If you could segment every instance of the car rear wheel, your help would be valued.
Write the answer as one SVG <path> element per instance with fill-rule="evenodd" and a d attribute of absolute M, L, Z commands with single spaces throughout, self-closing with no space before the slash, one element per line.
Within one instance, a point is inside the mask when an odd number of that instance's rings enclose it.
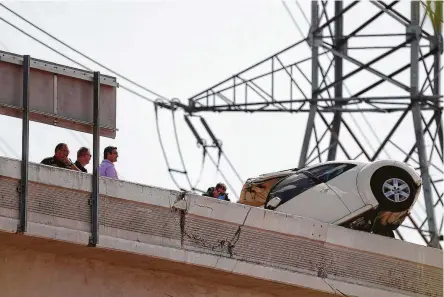
<path fill-rule="evenodd" d="M 382 209 L 395 212 L 403 211 L 409 208 L 412 204 L 417 190 L 411 177 L 408 173 L 400 168 L 391 166 L 386 166 L 376 170 L 371 179 L 370 183 L 373 194 L 378 201 Z"/>

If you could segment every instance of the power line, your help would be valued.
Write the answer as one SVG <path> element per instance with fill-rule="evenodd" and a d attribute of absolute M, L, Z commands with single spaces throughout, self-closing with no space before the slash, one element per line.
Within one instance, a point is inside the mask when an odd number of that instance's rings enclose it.
<path fill-rule="evenodd" d="M 74 60 L 55 49 L 43 42 L 24 31 L 11 23 L 0 17 L 0 21 L 1 20 L 27 36 L 32 39 L 46 47 L 60 55 L 72 62 L 80 66 L 85 69 L 92 71 L 91 69 L 84 65 Z M 82 143 L 79 139 L 77 135 L 71 130 L 67 130 L 76 138 L 79 143 Z M 87 141 L 88 145 L 91 146 L 89 141 Z M 152 100 L 148 98 L 144 99 L 150 100 Z M 4 5 L 0 3 L 0 5 L 2 5 L 3 6 Z M 122 86 L 122 88 L 126 88 L 124 87 Z M 144 97 L 141 95 L 140 95 L 140 96 Z"/>
<path fill-rule="evenodd" d="M 79 66 L 87 70 L 92 71 L 94 71 L 92 69 L 86 66 L 81 63 L 76 61 L 68 56 L 59 51 L 42 41 L 36 38 L 30 34 L 1 17 L 0 16 L 0 20 L 14 28 L 35 41 L 49 49 L 54 52 L 60 55 L 66 59 Z M 152 103 L 154 103 L 154 100 L 143 95 L 121 84 L 118 85 L 127 91 L 139 97 Z M 1 2 L 0 5 L 2 5 Z"/>
<path fill-rule="evenodd" d="M 182 162 L 183 170 L 184 171 L 173 170 L 170 164 L 163 142 L 160 130 L 159 121 L 158 109 L 158 105 L 156 104 L 154 105 L 155 113 L 155 122 L 158 139 L 164 159 L 165 162 L 171 179 L 178 189 L 183 190 L 181 191 L 185 190 L 179 184 L 172 173 L 175 172 L 183 173 L 186 177 L 189 184 L 190 188 L 191 191 L 195 189 L 191 182 L 185 165 L 182 156 L 181 149 L 178 143 L 178 139 L 176 129 L 176 124 L 174 116 L 173 117 L 173 121 L 175 136 L 177 143 L 180 157 Z M 172 110 L 173 116 L 174 114 L 174 110 Z"/>
<path fill-rule="evenodd" d="M 13 155 L 18 159 L 19 157 L 14 151 L 10 145 L 9 147 L 9 144 L 4 139 L 0 137 L 0 142 L 2 142 L 7 149 L 11 152 L 14 152 L 10 154 Z M 76 134 L 71 130 L 68 129 L 68 130 L 76 139 L 81 145 L 82 143 L 82 142 L 77 134 Z M 4 43 L 0 41 L 0 45 L 3 45 L 7 50 L 7 46 Z M 87 145 L 91 146 L 90 142 L 85 138 L 83 139 L 89 144 Z M 0 4 L 1 6 L 1 2 Z"/>
<path fill-rule="evenodd" d="M 94 59 L 84 54 L 78 50 L 69 45 L 40 27 L 31 22 L 3 4 L 1 2 L 0 5 L 16 16 L 53 39 L 62 44 L 83 57 L 105 69 L 114 74 L 133 84 L 146 91 L 156 96 L 165 100 L 169 101 L 167 98 L 141 85 L 132 80 L 126 76 L 123 75 L 113 70 Z"/>
<path fill-rule="evenodd" d="M 170 105 L 172 101 L 138 84 L 132 80 L 114 71 L 77 50 L 67 44 L 24 18 L 2 4 L 0 2 L 0 5 L 7 9 L 18 17 L 52 38 L 89 60 L 98 65 L 133 84 L 159 97 L 157 100 L 154 100 L 142 95 L 135 91 L 121 84 L 119 84 L 122 88 L 133 94 L 146 100 L 152 103 L 157 107 L 156 101 L 166 100 Z M 35 37 L 1 17 L 0 20 L 4 22 L 40 44 L 75 64 L 87 70 L 91 71 L 93 70 L 59 51 Z M 166 164 L 171 177 L 177 188 L 182 189 L 173 176 L 171 172 L 172 171 L 167 158 L 166 153 L 161 140 L 159 128 L 157 121 L 157 111 L 156 113 L 156 123 L 159 140 Z M 186 174 L 187 179 L 190 184 L 191 190 L 198 190 L 192 184 L 191 183 L 183 160 L 182 155 L 178 141 L 177 132 L 175 127 L 176 140 L 184 169 L 182 173 Z M 208 155 L 213 164 L 216 166 L 218 172 L 226 179 L 223 173 L 212 157 Z M 202 164 L 201 173 L 202 174 L 204 164 Z M 224 153 L 225 158 L 229 161 Z M 203 162 L 206 161 L 204 157 Z M 198 182 L 200 179 L 199 175 Z M 236 171 L 234 172 L 238 175 Z M 227 185 L 228 181 L 226 181 Z"/>
<path fill-rule="evenodd" d="M 64 54 L 45 43 L 31 35 L 9 22 L 4 19 L 5 18 L 0 17 L 0 20 L 6 23 L 27 36 L 37 42 L 65 58 L 79 66 L 90 71 L 93 71 L 90 68 L 76 61 Z M 135 91 L 120 84 L 121 87 L 126 90 L 133 94 L 153 103 L 155 102 L 151 99 L 140 94 Z M 69 132 L 81 143 L 81 142 L 78 137 L 73 131 L 68 129 Z M 89 140 L 85 139 L 84 140 L 89 144 L 87 145 L 91 146 Z M 4 5 L 0 3 L 0 5 L 4 6 Z M 5 141 L 2 142 L 6 143 Z"/>
<path fill-rule="evenodd" d="M 295 25 L 299 32 L 302 38 L 304 38 L 304 34 L 298 23 L 291 12 L 287 5 L 285 1 L 282 0 L 282 3 L 284 6 L 294 25 Z M 296 2 L 297 4 L 297 1 Z"/>
<path fill-rule="evenodd" d="M 92 71 L 92 69 L 81 63 L 76 61 L 68 56 L 59 51 L 47 44 L 35 37 L 18 27 L 1 17 L 0 16 L 0 20 L 4 22 L 20 32 L 25 35 L 42 45 L 54 52 L 60 55 L 66 59 L 79 66 L 90 71 Z M 135 91 L 130 88 L 126 87 L 121 84 L 119 84 L 122 88 L 135 95 L 152 103 L 154 103 L 154 100 L 147 97 Z M 76 140 L 79 140 L 77 136 L 72 130 L 67 130 L 73 135 L 78 139 Z M 54 38 L 60 42 L 62 42 L 45 31 L 44 32 Z M 4 5 L 0 3 L 0 5 L 4 6 Z M 89 144 L 89 141 L 86 142 Z M 5 141 L 2 142 L 6 143 Z M 119 75 L 118 72 L 117 75 Z"/>
<path fill-rule="evenodd" d="M 236 193 L 236 189 L 232 186 L 219 166 L 220 156 L 223 156 L 241 183 L 243 183 L 243 181 L 226 154 L 220 146 L 216 146 L 219 151 L 219 161 L 217 162 L 211 155 L 205 142 L 205 140 L 200 137 L 188 117 L 186 115 L 186 121 L 190 127 L 190 128 L 196 139 L 202 148 L 203 157 L 199 176 L 193 185 L 190 179 L 179 142 L 179 134 L 177 130 L 177 124 L 175 118 L 175 109 L 172 108 L 172 121 L 175 139 L 181 163 L 183 169 L 179 170 L 172 167 L 169 161 L 162 139 L 162 134 L 160 130 L 158 110 L 159 106 L 156 104 L 154 105 L 155 111 L 155 119 L 157 134 L 158 138 L 164 158 L 170 177 L 178 189 L 185 190 L 179 184 L 173 173 L 177 173 L 184 174 L 191 190 L 194 191 L 205 192 L 197 188 L 203 173 L 206 156 L 216 168 L 216 172 L 220 174 L 229 188 L 233 191 L 233 194 L 238 201 L 240 199 Z M 210 128 L 206 125 L 204 125 L 206 129 Z M 214 136 L 211 131 L 212 139 Z"/>

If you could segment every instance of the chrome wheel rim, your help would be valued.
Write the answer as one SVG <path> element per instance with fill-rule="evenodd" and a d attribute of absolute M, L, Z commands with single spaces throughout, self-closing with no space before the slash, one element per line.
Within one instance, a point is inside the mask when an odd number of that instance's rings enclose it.
<path fill-rule="evenodd" d="M 382 191 L 385 197 L 391 201 L 397 203 L 399 203 L 405 201 L 410 195 L 410 188 L 408 184 L 404 181 L 402 179 L 396 178 L 391 178 L 387 180 L 386 180 L 383 185 L 382 187 Z"/>

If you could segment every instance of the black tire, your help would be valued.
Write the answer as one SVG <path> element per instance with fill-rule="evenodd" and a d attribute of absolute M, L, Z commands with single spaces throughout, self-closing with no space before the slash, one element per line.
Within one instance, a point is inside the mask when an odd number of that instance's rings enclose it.
<path fill-rule="evenodd" d="M 371 189 L 375 197 L 378 201 L 380 206 L 379 210 L 383 210 L 395 212 L 400 212 L 408 209 L 412 204 L 417 190 L 417 186 L 414 183 L 409 173 L 398 167 L 390 166 L 384 166 L 375 171 L 371 178 L 370 183 Z M 409 189 L 409 196 L 400 202 L 397 202 L 388 198 L 384 194 L 383 189 L 384 183 L 392 178 L 396 178 L 404 182 L 408 185 Z"/>

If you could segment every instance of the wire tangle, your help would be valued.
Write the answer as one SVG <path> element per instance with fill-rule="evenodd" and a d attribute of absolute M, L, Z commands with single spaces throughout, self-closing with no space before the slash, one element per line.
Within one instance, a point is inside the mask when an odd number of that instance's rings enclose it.
<path fill-rule="evenodd" d="M 206 192 L 198 187 L 203 175 L 206 162 L 208 159 L 215 167 L 217 173 L 221 174 L 224 181 L 230 189 L 235 197 L 239 199 L 236 189 L 229 181 L 220 168 L 220 162 L 223 156 L 241 183 L 244 182 L 234 167 L 222 148 L 222 141 L 218 140 L 215 136 L 208 124 L 203 117 L 199 116 L 184 115 L 184 119 L 196 139 L 196 143 L 199 148 L 201 148 L 202 158 L 199 175 L 194 183 L 192 183 L 182 151 L 180 143 L 179 135 L 175 113 L 179 110 L 178 106 L 181 102 L 176 99 L 172 99 L 170 105 L 165 105 L 165 103 L 161 101 L 156 101 L 154 106 L 155 112 L 155 117 L 157 133 L 158 138 L 167 168 L 171 178 L 178 189 L 185 190 L 184 186 L 181 186 L 174 175 L 176 173 L 184 175 L 188 184 L 189 190 L 202 193 Z M 172 167 L 167 154 L 162 136 L 167 134 L 161 133 L 160 126 L 159 108 L 169 109 L 171 112 L 172 122 L 177 151 L 180 159 L 181 169 L 177 169 Z M 201 122 L 214 142 L 210 146 L 204 138 L 202 138 L 191 121 L 191 117 L 196 117 L 200 119 Z M 217 150 L 217 161 L 212 157 L 209 151 L 211 148 Z"/>

